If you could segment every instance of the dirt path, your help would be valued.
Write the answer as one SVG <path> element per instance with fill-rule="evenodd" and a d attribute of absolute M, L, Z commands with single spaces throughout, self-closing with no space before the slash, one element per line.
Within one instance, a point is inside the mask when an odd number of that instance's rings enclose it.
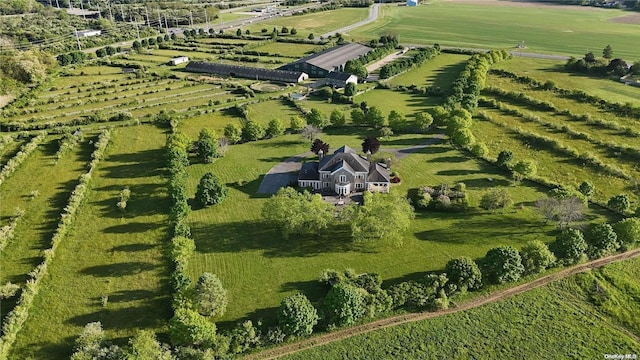
<path fill-rule="evenodd" d="M 576 274 L 598 268 L 610 263 L 640 257 L 640 249 L 635 249 L 627 252 L 613 255 L 574 266 L 553 274 L 547 275 L 530 282 L 508 289 L 496 291 L 461 304 L 455 308 L 434 312 L 410 313 L 392 317 L 314 337 L 280 347 L 249 355 L 244 359 L 273 359 L 355 336 L 377 330 L 432 318 L 467 310 L 508 298 L 568 277 Z"/>

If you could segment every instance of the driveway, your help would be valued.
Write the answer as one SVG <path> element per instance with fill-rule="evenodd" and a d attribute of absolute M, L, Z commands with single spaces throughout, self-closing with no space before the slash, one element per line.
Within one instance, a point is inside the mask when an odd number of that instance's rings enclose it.
<path fill-rule="evenodd" d="M 271 168 L 262 181 L 257 192 L 259 194 L 272 194 L 277 192 L 281 187 L 285 187 L 292 182 L 296 181 L 302 164 L 302 160 L 310 155 L 312 152 L 307 152 L 289 158 Z"/>

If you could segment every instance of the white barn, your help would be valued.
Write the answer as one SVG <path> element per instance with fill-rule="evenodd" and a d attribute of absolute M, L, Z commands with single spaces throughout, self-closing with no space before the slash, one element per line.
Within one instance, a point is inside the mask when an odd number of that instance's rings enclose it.
<path fill-rule="evenodd" d="M 185 56 L 180 56 L 182 57 L 177 57 L 172 59 L 169 61 L 170 65 L 174 65 L 173 66 L 188 62 L 189 62 L 189 58 Z"/>

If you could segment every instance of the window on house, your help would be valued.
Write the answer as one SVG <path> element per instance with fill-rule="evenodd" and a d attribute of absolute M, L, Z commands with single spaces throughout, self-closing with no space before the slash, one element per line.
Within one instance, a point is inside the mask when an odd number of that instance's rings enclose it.
<path fill-rule="evenodd" d="M 339 181 L 343 183 L 346 182 L 346 175 L 340 175 L 339 177 Z"/>

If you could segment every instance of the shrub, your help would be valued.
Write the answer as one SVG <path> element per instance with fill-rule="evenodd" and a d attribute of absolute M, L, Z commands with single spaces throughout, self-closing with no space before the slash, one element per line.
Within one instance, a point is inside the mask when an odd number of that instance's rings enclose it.
<path fill-rule="evenodd" d="M 617 235 L 617 237 L 621 244 L 630 245 L 636 242 L 640 241 L 640 218 L 633 217 L 631 218 L 624 219 L 614 224 L 613 228 Z"/>
<path fill-rule="evenodd" d="M 284 298 L 281 302 L 278 314 L 279 325 L 286 335 L 303 336 L 310 335 L 313 331 L 313 327 L 318 323 L 318 315 L 316 310 L 304 294 L 297 294 Z"/>
<path fill-rule="evenodd" d="M 355 287 L 355 286 L 343 283 L 339 283 L 330 290 L 325 299 L 326 313 L 330 323 L 340 326 L 346 326 L 353 325 L 365 312 L 364 303 L 365 305 L 365 298 L 362 290 Z"/>
<path fill-rule="evenodd" d="M 217 316 L 222 316 L 226 310 L 227 302 L 227 292 L 223 287 L 221 282 L 217 276 L 211 273 L 205 272 L 199 278 L 195 288 L 194 295 L 195 303 L 201 315 L 216 317 Z"/>
<path fill-rule="evenodd" d="M 614 252 L 619 249 L 621 245 L 618 240 L 617 235 L 610 224 L 606 223 L 601 223 L 593 226 L 589 234 L 588 243 L 588 253 L 591 258 L 597 258 L 612 254 Z"/>
<path fill-rule="evenodd" d="M 587 249 L 587 244 L 581 231 L 576 229 L 566 229 L 557 236 L 554 244 L 553 245 L 553 250 L 557 257 L 567 264 L 573 264 L 584 260 L 586 255 L 585 252 Z"/>
<path fill-rule="evenodd" d="M 526 274 L 533 274 L 541 272 L 550 267 L 555 263 L 556 259 L 555 255 L 550 251 L 546 244 L 537 240 L 528 242 L 521 250 L 520 253 Z"/>
<path fill-rule="evenodd" d="M 198 185 L 195 197 L 198 202 L 203 206 L 215 205 L 223 201 L 226 197 L 228 193 L 227 187 L 221 182 L 219 178 L 212 173 L 208 172 L 201 179 Z"/>
<path fill-rule="evenodd" d="M 445 271 L 449 279 L 450 283 L 454 284 L 460 291 L 464 292 L 468 290 L 472 290 L 479 289 L 482 285 L 482 274 L 477 264 L 469 257 L 461 257 L 448 261 L 445 267 Z"/>
<path fill-rule="evenodd" d="M 525 271 L 519 252 L 514 248 L 510 246 L 501 246 L 488 251 L 484 259 L 485 267 L 484 273 L 491 282 L 499 284 L 509 282 L 517 281 Z"/>

